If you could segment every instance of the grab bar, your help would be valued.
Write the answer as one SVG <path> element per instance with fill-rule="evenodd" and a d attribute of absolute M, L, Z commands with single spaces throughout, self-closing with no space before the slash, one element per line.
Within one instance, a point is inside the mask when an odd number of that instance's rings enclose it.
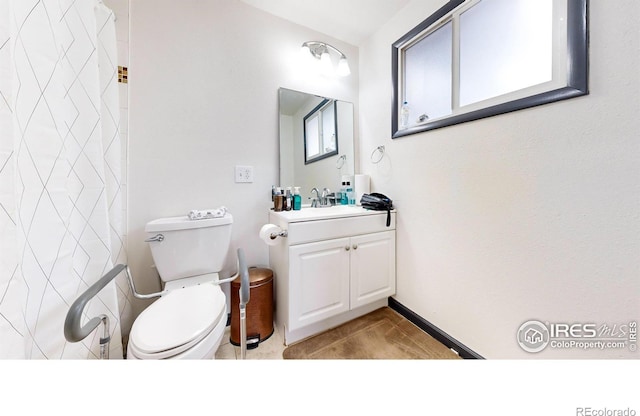
<path fill-rule="evenodd" d="M 162 291 L 149 294 L 141 294 L 136 291 L 135 285 L 128 266 L 125 266 L 125 270 L 129 285 L 131 289 L 133 296 L 138 299 L 149 299 L 165 295 L 168 291 L 163 289 Z"/>
<path fill-rule="evenodd" d="M 145 299 L 163 295 L 166 291 L 145 295 L 138 294 L 135 290 L 128 265 L 118 264 L 80 295 L 73 303 L 67 313 L 64 325 L 64 337 L 69 342 L 80 342 L 88 336 L 102 323 L 104 324 L 103 335 L 100 339 L 100 359 L 109 359 L 110 328 L 108 315 L 102 314 L 93 318 L 83 326 L 81 324 L 83 312 L 87 303 L 94 297 L 109 283 L 123 271 L 126 273 L 130 286 L 135 297 Z M 230 278 L 215 282 L 219 284 L 234 280 L 239 274 L 241 281 L 239 292 L 240 306 L 241 358 L 246 359 L 246 305 L 250 299 L 250 286 L 248 269 L 243 251 L 240 247 L 237 251 L 238 255 L 238 273 Z"/>
<path fill-rule="evenodd" d="M 126 265 L 118 264 L 106 274 L 91 286 L 74 301 L 67 313 L 64 325 L 64 335 L 66 340 L 70 342 L 79 342 L 88 336 L 100 323 L 104 323 L 103 335 L 100 339 L 100 359 L 109 359 L 109 344 L 111 339 L 109 329 L 109 319 L 107 315 L 103 314 L 93 318 L 82 327 L 81 323 L 83 311 L 87 303 L 118 275 L 126 268 Z"/>

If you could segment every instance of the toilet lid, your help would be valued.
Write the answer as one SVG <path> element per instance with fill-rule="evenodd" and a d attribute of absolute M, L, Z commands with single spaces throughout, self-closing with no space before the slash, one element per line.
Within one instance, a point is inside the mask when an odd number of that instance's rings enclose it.
<path fill-rule="evenodd" d="M 173 290 L 157 300 L 142 312 L 135 321 L 130 334 L 130 341 L 135 350 L 145 355 L 160 353 L 177 348 L 183 350 L 204 338 L 215 326 L 225 312 L 225 297 L 219 286 L 209 283 Z"/>

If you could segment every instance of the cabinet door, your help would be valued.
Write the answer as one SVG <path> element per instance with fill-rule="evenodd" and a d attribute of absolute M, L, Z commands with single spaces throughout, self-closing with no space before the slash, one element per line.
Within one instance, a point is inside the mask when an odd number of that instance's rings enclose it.
<path fill-rule="evenodd" d="M 350 303 L 352 309 L 395 294 L 396 283 L 395 260 L 395 231 L 386 231 L 381 233 L 369 234 L 351 238 L 351 294 Z"/>
<path fill-rule="evenodd" d="M 289 250 L 290 267 L 289 280 L 289 330 L 293 330 L 325 319 L 349 310 L 349 259 L 350 247 L 348 238 L 331 240 L 291 246 Z"/>

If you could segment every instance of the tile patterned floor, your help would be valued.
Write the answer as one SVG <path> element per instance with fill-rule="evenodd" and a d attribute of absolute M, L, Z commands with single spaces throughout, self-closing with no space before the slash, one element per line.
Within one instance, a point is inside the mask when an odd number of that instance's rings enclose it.
<path fill-rule="evenodd" d="M 262 360 L 266 360 L 270 359 L 275 360 L 283 360 L 283 355 L 282 354 L 285 348 L 284 339 L 278 328 L 274 324 L 274 333 L 272 336 L 260 343 L 258 347 L 247 351 L 246 359 Z M 225 333 L 222 342 L 216 353 L 215 358 L 218 359 L 240 359 L 241 352 L 239 345 L 237 347 L 230 343 L 230 326 L 226 326 Z"/>
<path fill-rule="evenodd" d="M 459 358 L 446 347 L 396 312 L 388 308 L 384 308 L 344 324 L 337 328 L 326 332 L 330 340 L 334 334 L 339 340 L 331 340 L 333 346 L 350 344 L 348 339 L 357 332 L 360 326 L 366 326 L 371 320 L 375 321 L 386 318 L 377 323 L 384 323 L 390 320 L 394 324 L 374 340 L 371 333 L 364 333 L 359 336 L 365 336 L 365 343 L 376 341 L 376 346 L 379 350 L 372 356 L 362 356 L 356 358 L 400 358 L 431 359 Z M 272 336 L 260 343 L 257 348 L 247 350 L 246 359 L 255 360 L 283 360 L 283 353 L 286 347 L 284 343 L 284 335 L 274 323 L 274 332 Z M 215 359 L 228 360 L 239 360 L 241 352 L 239 346 L 234 346 L 230 341 L 230 326 L 226 326 L 221 344 L 216 353 Z M 321 343 L 326 341 L 328 337 L 319 335 L 313 338 Z M 390 355 L 385 356 L 383 352 L 388 350 Z M 287 358 L 297 358 L 290 354 Z M 332 358 L 322 356 L 316 358 Z M 301 348 L 302 343 L 296 345 Z"/>
<path fill-rule="evenodd" d="M 384 307 L 303 341 L 292 345 L 284 351 L 283 356 L 287 359 L 360 359 L 460 359 L 460 357 L 433 337 L 422 330 L 397 312 L 388 307 Z"/>

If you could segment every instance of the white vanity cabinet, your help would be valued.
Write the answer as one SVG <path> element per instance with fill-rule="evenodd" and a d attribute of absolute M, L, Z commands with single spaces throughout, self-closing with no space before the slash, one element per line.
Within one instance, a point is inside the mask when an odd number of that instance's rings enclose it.
<path fill-rule="evenodd" d="M 386 299 L 395 293 L 395 230 L 364 235 L 351 238 L 350 287 L 350 307 L 354 308 L 365 305 L 371 302 L 382 298 Z"/>
<path fill-rule="evenodd" d="M 392 210 L 390 226 L 386 226 L 387 212 L 366 211 L 359 207 L 333 207 L 329 208 L 307 208 L 297 212 L 293 211 L 270 214 L 270 222 L 287 231 L 287 237 L 278 237 L 278 245 L 270 247 L 270 267 L 275 271 L 276 301 L 276 324 L 284 332 L 286 344 L 300 340 L 387 305 L 387 298 L 395 293 L 396 274 L 395 269 L 395 214 Z"/>
<path fill-rule="evenodd" d="M 304 244 L 294 245 L 289 248 L 289 288 L 288 292 L 289 312 L 287 330 L 294 330 L 350 310 L 350 253 L 344 249 L 350 245 L 349 238 L 344 238 Z"/>

